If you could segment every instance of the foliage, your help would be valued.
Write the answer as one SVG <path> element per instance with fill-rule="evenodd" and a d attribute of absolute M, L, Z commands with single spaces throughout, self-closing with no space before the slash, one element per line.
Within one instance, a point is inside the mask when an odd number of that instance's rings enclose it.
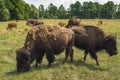
<path fill-rule="evenodd" d="M 10 14 L 8 10 L 5 6 L 5 4 L 3 0 L 0 0 L 0 21 L 5 21 L 10 19 Z"/>
<path fill-rule="evenodd" d="M 66 18 L 67 14 L 67 10 L 65 9 L 63 5 L 60 5 L 60 6 L 58 10 L 58 17 L 59 19 L 63 19 Z"/>
<path fill-rule="evenodd" d="M 47 9 L 48 13 L 48 18 L 57 18 L 57 14 L 59 14 L 57 12 L 58 10 L 56 6 L 51 3 L 48 7 L 48 11 Z"/>
<path fill-rule="evenodd" d="M 45 10 L 43 5 L 41 4 L 40 3 L 39 10 L 39 18 L 44 18 L 45 16 Z"/>
<path fill-rule="evenodd" d="M 31 12 L 30 17 L 33 18 L 38 19 L 39 17 L 39 12 L 36 7 L 32 4 L 31 7 Z"/>
<path fill-rule="evenodd" d="M 116 17 L 117 18 L 119 18 L 120 20 L 120 3 L 117 8 Z"/>
<path fill-rule="evenodd" d="M 17 20 L 21 19 L 36 18 L 36 19 L 39 18 L 51 18 L 55 19 L 57 18 L 62 19 L 67 18 L 65 19 L 70 18 L 79 18 L 88 19 L 101 18 L 112 19 L 116 18 L 120 18 L 120 4 L 114 4 L 113 1 L 109 1 L 104 4 L 100 4 L 97 2 L 90 2 L 92 1 L 86 2 L 80 3 L 80 1 L 76 1 L 75 3 L 71 3 L 68 9 L 67 9 L 62 5 L 61 5 L 58 7 L 57 7 L 53 4 L 51 2 L 47 8 L 43 7 L 45 6 L 41 4 L 40 3 L 39 8 L 36 8 L 33 4 L 31 5 L 28 4 L 22 0 L 0 0 L 1 1 L 0 4 L 1 7 L 0 8 L 1 13 L 0 16 L 2 16 L 0 20 L 7 20 L 11 19 L 12 20 L 17 19 Z"/>

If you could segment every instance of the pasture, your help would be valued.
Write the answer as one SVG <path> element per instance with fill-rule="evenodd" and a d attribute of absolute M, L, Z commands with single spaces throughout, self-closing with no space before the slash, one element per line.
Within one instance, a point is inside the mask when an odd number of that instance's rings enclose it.
<path fill-rule="evenodd" d="M 16 49 L 17 49 L 23 46 L 25 41 L 26 35 L 28 31 L 31 27 L 25 25 L 25 21 L 23 20 L 18 22 L 17 30 L 15 29 L 11 30 L 13 31 L 8 31 L 6 30 L 8 22 L 16 22 L 14 21 L 0 22 L 0 80 L 120 80 L 120 75 L 119 77 L 120 71 L 120 56 L 119 52 L 120 48 L 120 20 L 115 20 L 109 19 L 111 20 L 105 19 L 103 19 L 103 25 L 99 26 L 99 27 L 103 29 L 106 34 L 116 34 L 117 36 L 117 40 L 118 54 L 114 56 L 110 57 L 104 50 L 97 53 L 98 58 L 100 65 L 101 66 L 96 66 L 95 61 L 96 60 L 91 59 L 90 55 L 87 56 L 86 62 L 83 61 L 83 51 L 78 49 L 74 47 L 74 62 L 72 63 L 71 64 L 69 58 L 65 64 L 61 64 L 64 59 L 64 51 L 62 54 L 54 56 L 56 58 L 51 68 L 47 68 L 47 64 L 48 64 L 46 57 L 45 55 L 44 58 L 42 62 L 39 66 L 40 67 L 36 68 L 34 67 L 35 63 L 34 61 L 31 66 L 32 66 L 30 71 L 23 73 L 17 73 L 16 70 Z M 98 21 L 98 19 L 83 19 L 81 22 L 88 25 L 96 25 Z M 51 24 L 58 25 L 58 24 L 61 20 L 59 19 L 44 19 L 44 24 Z M 63 19 L 62 21 L 63 21 L 67 22 L 68 20 L 67 19 Z"/>

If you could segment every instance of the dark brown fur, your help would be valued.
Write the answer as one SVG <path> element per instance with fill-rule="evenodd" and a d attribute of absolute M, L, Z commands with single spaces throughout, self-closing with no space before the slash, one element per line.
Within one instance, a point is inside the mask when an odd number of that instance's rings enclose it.
<path fill-rule="evenodd" d="M 91 57 L 95 59 L 96 60 L 96 64 L 99 65 L 97 58 L 96 52 L 101 50 L 105 50 L 109 53 L 108 54 L 112 56 L 112 55 L 117 54 L 116 39 L 116 37 L 112 35 L 105 35 L 105 34 L 102 29 L 98 28 L 100 27 L 92 26 L 86 26 L 82 27 L 75 27 L 71 28 L 75 33 L 75 44 L 74 44 L 76 47 L 85 51 L 84 62 L 86 59 L 86 57 L 89 52 L 91 56 Z"/>
<path fill-rule="evenodd" d="M 59 54 L 65 49 L 66 49 L 66 53 L 64 62 L 66 61 L 69 55 L 70 55 L 71 59 L 72 62 L 73 60 L 73 51 L 72 47 L 74 43 L 74 40 L 75 36 L 73 31 L 69 29 L 62 28 L 55 26 L 40 25 L 35 27 L 34 27 L 28 32 L 25 43 L 24 47 L 17 50 L 16 52 L 17 52 L 16 56 L 17 62 L 17 71 L 19 72 L 24 71 L 28 71 L 30 69 L 30 65 L 36 58 L 36 65 L 37 67 L 40 62 L 41 62 L 44 55 L 45 53 L 46 55 L 46 57 L 48 61 L 48 66 L 50 67 L 52 62 L 53 62 L 55 58 L 54 55 L 55 54 Z M 56 34 L 51 34 L 54 33 Z M 49 30 L 46 30 L 47 29 Z"/>
<path fill-rule="evenodd" d="M 18 29 L 17 28 L 17 23 L 16 23 L 12 22 L 14 23 L 9 23 L 7 29 L 8 30 L 12 30 L 12 28 Z"/>

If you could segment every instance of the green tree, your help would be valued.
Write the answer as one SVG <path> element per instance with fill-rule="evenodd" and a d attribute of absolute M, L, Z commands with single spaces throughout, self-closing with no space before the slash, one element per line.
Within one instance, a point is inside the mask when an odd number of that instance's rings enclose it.
<path fill-rule="evenodd" d="M 115 6 L 113 2 L 114 1 L 108 1 L 107 3 L 102 6 L 102 9 L 100 14 L 101 16 L 101 18 L 108 18 L 106 19 L 114 18 L 115 12 Z"/>
<path fill-rule="evenodd" d="M 71 17 L 74 17 L 81 18 L 83 14 L 81 13 L 83 12 L 81 3 L 78 1 L 76 1 L 75 4 L 71 4 L 69 10 L 69 15 L 70 13 Z"/>
<path fill-rule="evenodd" d="M 25 4 L 25 12 L 24 13 L 25 17 L 23 18 L 27 19 L 30 18 L 31 12 L 31 8 L 29 4 Z"/>
<path fill-rule="evenodd" d="M 6 7 L 4 1 L 5 0 L 0 0 L 0 19 L 1 21 L 5 21 L 10 19 L 10 15 L 9 11 Z"/>
<path fill-rule="evenodd" d="M 95 4 L 94 3 L 90 1 L 91 2 L 84 2 L 83 5 L 83 14 L 84 18 L 96 18 L 96 9 L 97 11 Z"/>
<path fill-rule="evenodd" d="M 45 10 L 43 5 L 41 4 L 40 3 L 39 10 L 39 16 L 40 18 L 44 18 L 45 16 Z"/>
<path fill-rule="evenodd" d="M 89 3 L 88 2 L 84 2 L 83 5 L 83 18 L 89 18 L 88 7 Z"/>
<path fill-rule="evenodd" d="M 14 10 L 15 14 L 15 17 L 13 18 L 18 19 L 24 19 L 25 14 L 24 16 L 25 10 L 25 6 L 24 8 L 25 3 L 21 0 L 12 0 L 12 2 L 15 6 Z"/>
<path fill-rule="evenodd" d="M 118 6 L 118 9 L 116 13 L 117 18 L 119 18 L 120 20 L 120 3 Z"/>
<path fill-rule="evenodd" d="M 39 17 L 39 12 L 37 8 L 32 4 L 31 7 L 31 18 L 33 18 L 38 19 Z"/>
<path fill-rule="evenodd" d="M 116 18 L 119 18 L 120 20 L 120 3 L 117 8 L 116 14 Z"/>
<path fill-rule="evenodd" d="M 67 10 L 63 7 L 65 6 L 61 5 L 60 6 L 58 9 L 58 18 L 62 19 L 65 18 L 66 18 L 67 12 Z"/>
<path fill-rule="evenodd" d="M 100 14 L 102 5 L 97 2 L 94 3 L 94 4 L 96 8 L 95 13 L 95 18 L 100 18 Z"/>
<path fill-rule="evenodd" d="M 48 7 L 47 12 L 48 10 L 48 18 L 58 18 L 58 10 L 56 6 L 51 3 Z"/>

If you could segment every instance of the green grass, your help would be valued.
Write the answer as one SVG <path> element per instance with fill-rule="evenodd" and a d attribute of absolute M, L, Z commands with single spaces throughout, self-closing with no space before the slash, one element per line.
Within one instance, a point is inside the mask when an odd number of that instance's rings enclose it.
<path fill-rule="evenodd" d="M 120 56 L 119 52 L 120 48 L 120 20 L 111 20 L 103 19 L 103 26 L 98 26 L 104 30 L 106 34 L 116 34 L 117 36 L 117 40 L 118 54 L 115 56 L 110 57 L 104 50 L 97 53 L 100 66 L 96 66 L 95 61 L 96 60 L 90 59 L 92 58 L 88 55 L 86 62 L 83 62 L 83 51 L 78 49 L 74 47 L 74 62 L 72 63 L 71 64 L 69 59 L 65 64 L 61 64 L 64 59 L 64 51 L 62 54 L 55 56 L 56 58 L 55 62 L 53 63 L 51 68 L 47 68 L 47 65 L 48 63 L 45 56 L 40 66 L 37 68 L 34 67 L 35 63 L 34 61 L 31 65 L 31 69 L 29 72 L 21 73 L 17 73 L 16 70 L 16 50 L 24 45 L 25 39 L 27 33 L 28 32 L 23 30 L 32 28 L 25 25 L 25 21 L 20 21 L 16 24 L 18 24 L 18 30 L 13 29 L 12 31 L 7 31 L 6 28 L 8 23 L 11 22 L 16 22 L 14 21 L 0 22 L 0 80 L 120 80 L 120 75 L 119 77 L 120 71 Z M 90 25 L 96 25 L 98 20 L 99 19 L 84 19 L 83 18 L 82 23 Z M 58 25 L 58 22 L 62 20 L 59 19 L 44 19 L 45 24 L 53 24 Z M 62 19 L 66 22 L 69 21 L 66 19 Z"/>

